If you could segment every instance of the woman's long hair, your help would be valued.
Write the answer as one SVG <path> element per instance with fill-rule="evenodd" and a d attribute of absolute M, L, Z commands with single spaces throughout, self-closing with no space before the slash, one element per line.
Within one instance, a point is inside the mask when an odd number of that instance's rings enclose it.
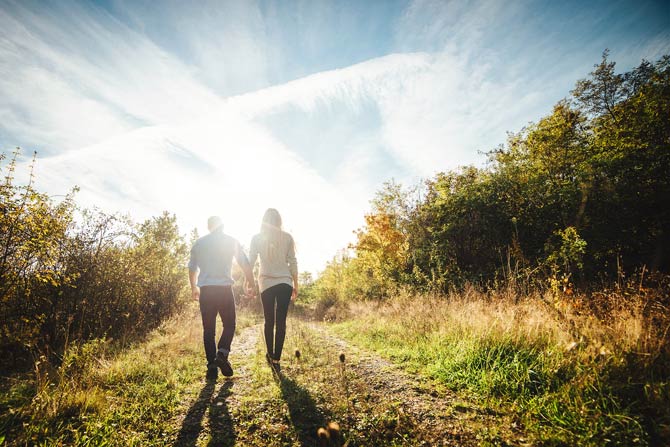
<path fill-rule="evenodd" d="M 269 207 L 263 215 L 260 234 L 261 233 L 264 249 L 265 249 L 269 258 L 276 259 L 279 254 L 279 250 L 281 246 L 282 238 L 282 220 L 278 210 Z"/>

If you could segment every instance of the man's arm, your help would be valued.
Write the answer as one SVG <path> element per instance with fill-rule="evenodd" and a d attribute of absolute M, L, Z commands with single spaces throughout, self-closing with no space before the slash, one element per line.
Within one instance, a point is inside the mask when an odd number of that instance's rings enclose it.
<path fill-rule="evenodd" d="M 256 294 L 256 290 L 254 278 L 252 269 L 249 263 L 247 262 L 245 266 L 242 266 L 246 279 L 247 283 L 247 293 L 250 295 L 255 296 Z"/>
<path fill-rule="evenodd" d="M 197 254 L 195 244 L 192 248 L 190 253 L 190 257 L 188 266 L 189 272 L 189 280 L 191 288 L 192 298 L 193 300 L 198 301 L 200 296 L 200 290 L 197 285 L 198 273 L 199 275 L 198 269 Z"/>
<path fill-rule="evenodd" d="M 198 301 L 200 296 L 200 289 L 197 285 L 198 272 L 197 270 L 195 271 L 189 270 L 189 280 L 191 288 L 192 298 L 193 300 Z"/>

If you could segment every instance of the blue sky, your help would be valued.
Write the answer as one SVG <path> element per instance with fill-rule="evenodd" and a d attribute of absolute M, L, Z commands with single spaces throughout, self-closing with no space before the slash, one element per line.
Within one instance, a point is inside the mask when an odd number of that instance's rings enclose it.
<path fill-rule="evenodd" d="M 663 1 L 318 1 L 164 1 L 48 2 L 0 1 L 0 148 L 6 152 L 17 146 L 38 151 L 37 182 L 41 189 L 55 196 L 79 185 L 78 203 L 128 213 L 140 219 L 168 210 L 177 214 L 184 233 L 197 226 L 202 233 L 207 215 L 222 214 L 228 231 L 247 245 L 266 207 L 278 207 L 297 242 L 301 268 L 315 272 L 352 238 L 375 191 L 390 177 L 407 184 L 465 164 L 483 165 L 485 152 L 505 141 L 505 135 L 550 112 L 552 105 L 569 94 L 576 80 L 588 74 L 606 47 L 620 70 L 632 68 L 644 58 L 652 60 L 670 52 L 670 3 Z"/>

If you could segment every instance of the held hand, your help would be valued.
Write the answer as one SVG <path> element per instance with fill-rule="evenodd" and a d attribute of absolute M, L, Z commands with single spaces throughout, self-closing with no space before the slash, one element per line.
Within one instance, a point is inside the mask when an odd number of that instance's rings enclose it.
<path fill-rule="evenodd" d="M 195 301 L 199 301 L 200 295 L 200 289 L 199 287 L 196 287 L 192 288 L 192 299 Z"/>
<path fill-rule="evenodd" d="M 251 298 L 255 298 L 256 295 L 254 286 L 248 283 L 246 285 L 246 290 L 245 290 L 247 297 Z"/>

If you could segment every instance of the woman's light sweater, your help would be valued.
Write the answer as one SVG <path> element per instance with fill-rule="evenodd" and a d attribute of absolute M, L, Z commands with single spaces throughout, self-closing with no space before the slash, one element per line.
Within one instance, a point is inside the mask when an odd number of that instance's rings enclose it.
<path fill-rule="evenodd" d="M 280 284 L 287 284 L 293 286 L 293 276 L 297 276 L 297 262 L 295 254 L 295 248 L 292 236 L 288 232 L 280 231 L 278 240 L 273 241 L 269 241 L 262 232 L 252 238 L 249 254 L 249 260 L 253 268 L 257 258 L 260 258 L 259 281 L 259 287 L 261 292 L 273 286 Z"/>

